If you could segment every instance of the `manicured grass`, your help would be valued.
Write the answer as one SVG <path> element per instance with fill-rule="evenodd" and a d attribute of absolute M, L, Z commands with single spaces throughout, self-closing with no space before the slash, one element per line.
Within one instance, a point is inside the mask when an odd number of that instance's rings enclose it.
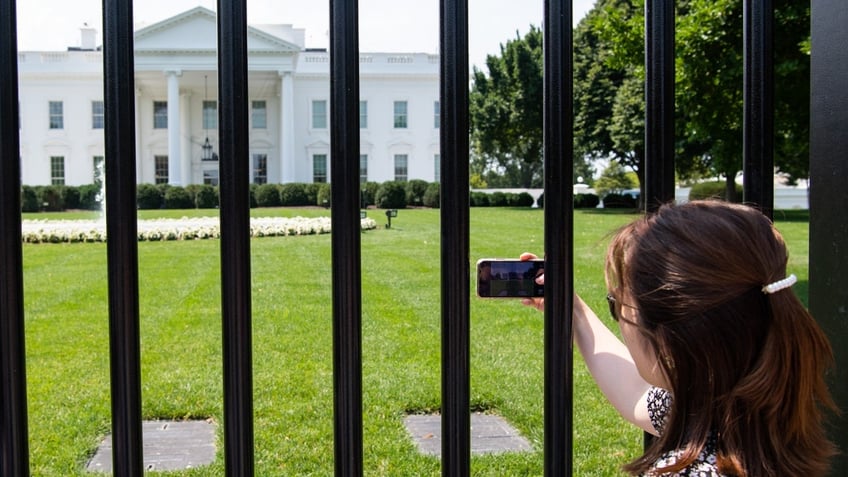
<path fill-rule="evenodd" d="M 333 474 L 331 257 L 329 235 L 254 239 L 251 244 L 256 476 Z M 400 210 L 391 227 L 362 233 L 363 385 L 365 475 L 406 476 L 440 475 L 440 460 L 419 455 L 401 425 L 403 414 L 440 408 L 440 231 L 438 210 Z M 24 244 L 27 366 L 31 467 L 33 476 L 82 476 L 84 465 L 110 427 L 106 244 Z M 211 418 L 221 424 L 222 398 L 219 240 L 139 243 L 139 259 L 143 408 L 144 418 Z M 504 416 L 532 442 L 535 452 L 472 458 L 473 476 L 538 475 L 543 474 L 543 315 L 514 301 L 471 299 L 471 398 L 473 408 Z M 574 372 L 574 475 L 620 475 L 619 465 L 640 453 L 641 433 L 622 421 L 600 394 L 577 354 Z M 543 210 L 474 208 L 471 212 L 470 267 L 480 257 L 516 257 L 521 251 L 543 252 Z M 605 310 L 602 265 L 607 234 L 635 215 L 582 210 L 575 215 L 575 273 L 577 290 L 596 310 Z M 793 256 L 790 267 L 802 281 L 798 291 L 806 295 L 807 221 L 780 222 Z M 186 476 L 223 476 L 222 435 L 219 425 L 219 454 L 214 465 L 177 473 Z M 322 209 L 255 209 L 254 215 L 329 215 Z M 213 211 L 168 211 L 169 216 L 214 215 Z M 386 223 L 382 210 L 368 211 L 379 224 Z"/>

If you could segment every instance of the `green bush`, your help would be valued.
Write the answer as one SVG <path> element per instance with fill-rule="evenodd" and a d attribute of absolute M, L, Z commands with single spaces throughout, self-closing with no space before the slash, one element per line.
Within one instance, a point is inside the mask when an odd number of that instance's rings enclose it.
<path fill-rule="evenodd" d="M 331 207 L 331 188 L 330 184 L 326 183 L 321 183 L 317 190 L 317 195 L 316 204 L 322 207 Z"/>
<path fill-rule="evenodd" d="M 389 209 L 401 209 L 406 207 L 406 202 L 405 183 L 398 181 L 388 181 L 381 184 L 380 185 L 375 195 L 375 203 L 378 208 Z"/>
<path fill-rule="evenodd" d="M 204 184 L 199 186 L 196 190 L 194 199 L 196 208 L 201 209 L 209 209 L 217 207 L 219 201 L 218 192 L 216 188 L 208 184 Z"/>
<path fill-rule="evenodd" d="M 429 184 L 424 194 L 423 200 L 423 204 L 425 207 L 436 208 L 440 208 L 440 185 L 437 181 Z"/>
<path fill-rule="evenodd" d="M 37 189 L 39 202 L 42 210 L 49 211 L 64 211 L 64 203 L 62 190 L 64 186 L 50 185 L 48 186 L 42 186 Z"/>
<path fill-rule="evenodd" d="M 204 184 L 189 184 L 183 187 L 188 194 L 192 204 L 196 204 L 196 197 L 199 190 Z"/>
<path fill-rule="evenodd" d="M 377 204 L 375 199 L 377 191 L 379 188 L 380 184 L 376 182 L 366 182 L 360 184 L 360 194 L 361 200 L 360 207 L 365 208 Z"/>
<path fill-rule="evenodd" d="M 508 205 L 514 207 L 532 207 L 535 201 L 532 196 L 532 195 L 527 192 L 522 192 L 518 193 L 513 193 L 507 194 Z"/>
<path fill-rule="evenodd" d="M 97 210 L 101 209 L 101 201 L 105 201 L 105 196 L 101 198 L 97 197 L 101 194 L 101 186 L 94 184 L 79 185 L 79 205 L 81 209 L 92 210 Z"/>
<path fill-rule="evenodd" d="M 62 200 L 64 205 L 64 209 L 80 209 L 80 193 L 78 188 L 73 186 L 61 186 L 60 190 L 62 195 Z"/>
<path fill-rule="evenodd" d="M 503 192 L 499 191 L 494 191 L 496 192 L 491 193 L 489 197 L 489 205 L 495 207 L 504 207 L 508 205 L 508 201 L 507 194 Z"/>
<path fill-rule="evenodd" d="M 539 208 L 544 208 L 544 196 L 545 196 L 544 192 L 543 192 L 536 201 Z"/>
<path fill-rule="evenodd" d="M 637 199 L 629 194 L 616 194 L 612 193 L 605 196 L 603 202 L 604 208 L 617 209 L 633 209 L 637 208 Z"/>
<path fill-rule="evenodd" d="M 405 187 L 406 201 L 407 205 L 416 206 L 424 206 L 424 195 L 429 184 L 425 181 L 420 179 L 413 179 L 406 182 Z"/>
<path fill-rule="evenodd" d="M 728 200 L 727 197 L 726 183 L 721 181 L 715 182 L 704 182 L 693 185 L 689 193 L 689 200 L 696 200 L 713 199 Z M 741 202 L 743 194 L 741 184 L 735 184 L 736 190 L 736 202 Z"/>
<path fill-rule="evenodd" d="M 159 209 L 163 207 L 164 199 L 162 188 L 152 184 L 140 184 L 137 188 L 137 205 L 139 209 Z"/>
<path fill-rule="evenodd" d="M 319 197 L 319 193 L 321 189 L 325 186 L 330 186 L 326 183 L 305 183 L 306 204 L 303 205 L 322 205 L 322 202 Z"/>
<path fill-rule="evenodd" d="M 188 191 L 184 187 L 178 186 L 172 186 L 167 188 L 164 197 L 164 207 L 167 209 L 187 209 L 194 208 L 194 204 Z"/>
<path fill-rule="evenodd" d="M 594 208 L 598 206 L 600 202 L 599 197 L 595 194 L 575 194 L 573 200 L 573 205 L 575 209 L 579 209 Z"/>
<path fill-rule="evenodd" d="M 256 199 L 256 193 L 259 185 L 252 182 L 249 186 L 249 208 L 255 208 L 259 206 Z"/>
<path fill-rule="evenodd" d="M 22 212 L 38 212 L 40 209 L 40 204 L 37 192 L 35 188 L 31 186 L 23 185 L 21 191 L 21 208 Z"/>
<path fill-rule="evenodd" d="M 257 205 L 259 207 L 277 207 L 281 205 L 290 205 L 281 203 L 281 192 L 280 187 L 276 184 L 262 184 L 257 187 L 255 196 Z"/>
<path fill-rule="evenodd" d="M 476 191 L 472 191 L 470 195 L 470 205 L 473 207 L 487 207 L 490 205 L 489 194 L 484 192 Z"/>
<path fill-rule="evenodd" d="M 310 202 L 306 184 L 302 183 L 287 183 L 280 186 L 280 205 L 285 206 L 298 206 L 315 205 L 317 201 L 317 196 Z"/>

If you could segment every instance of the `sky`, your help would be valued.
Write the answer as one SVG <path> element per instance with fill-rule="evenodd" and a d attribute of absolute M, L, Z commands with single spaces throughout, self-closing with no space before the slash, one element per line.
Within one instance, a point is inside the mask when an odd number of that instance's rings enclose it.
<path fill-rule="evenodd" d="M 438 32 L 439 0 L 359 0 L 359 16 L 360 52 L 415 52 L 438 53 Z M 102 0 L 18 0 L 17 5 L 18 27 L 18 50 L 23 51 L 64 51 L 70 46 L 80 46 L 80 27 L 86 24 L 98 30 L 98 45 L 102 40 Z M 544 0 L 469 0 L 469 59 L 471 64 L 482 67 L 487 54 L 500 54 L 499 46 L 519 34 L 523 36 L 531 25 L 541 26 Z M 289 24 L 306 30 L 306 48 L 325 48 L 329 42 L 329 1 L 311 0 L 247 0 L 248 24 Z M 133 19 L 137 28 L 152 24 L 200 5 L 215 11 L 217 0 L 136 0 L 134 4 Z M 574 20 L 575 25 L 592 6 L 595 0 L 573 0 Z"/>

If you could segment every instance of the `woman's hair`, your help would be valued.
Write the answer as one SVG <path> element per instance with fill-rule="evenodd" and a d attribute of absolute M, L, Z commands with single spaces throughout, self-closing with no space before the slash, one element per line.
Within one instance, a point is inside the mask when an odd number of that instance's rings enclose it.
<path fill-rule="evenodd" d="M 662 434 L 639 458 L 624 467 L 633 474 L 647 471 L 664 453 L 677 449 L 683 450 L 675 464 L 657 470 L 671 472 L 684 469 L 699 456 L 712 432 L 717 438 L 717 465 L 722 474 L 740 476 L 822 475 L 827 472 L 829 459 L 836 451 L 824 433 L 822 409 L 836 410 L 823 378 L 834 357 L 827 338 L 791 289 L 765 294 L 762 287 L 786 277 L 787 251 L 783 239 L 767 217 L 754 208 L 715 201 L 695 201 L 680 205 L 668 205 L 624 227 L 613 237 L 606 260 L 606 280 L 611 291 L 618 299 L 629 299 L 638 312 L 638 325 L 652 348 L 671 388 L 673 404 Z"/>

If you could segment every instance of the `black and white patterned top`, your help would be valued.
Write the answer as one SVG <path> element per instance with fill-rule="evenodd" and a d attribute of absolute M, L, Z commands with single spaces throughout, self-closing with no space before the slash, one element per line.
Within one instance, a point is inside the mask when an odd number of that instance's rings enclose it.
<path fill-rule="evenodd" d="M 651 470 L 643 475 L 647 477 L 725 477 L 718 470 L 717 464 L 715 435 L 708 439 L 707 444 L 696 460 L 686 468 L 676 472 L 663 473 L 661 469 L 675 463 L 678 457 L 682 454 L 682 450 L 676 450 L 667 452 L 658 460 L 654 464 Z M 661 388 L 654 387 L 649 392 L 647 398 L 648 413 L 654 428 L 662 435 L 673 400 L 670 392 Z"/>

